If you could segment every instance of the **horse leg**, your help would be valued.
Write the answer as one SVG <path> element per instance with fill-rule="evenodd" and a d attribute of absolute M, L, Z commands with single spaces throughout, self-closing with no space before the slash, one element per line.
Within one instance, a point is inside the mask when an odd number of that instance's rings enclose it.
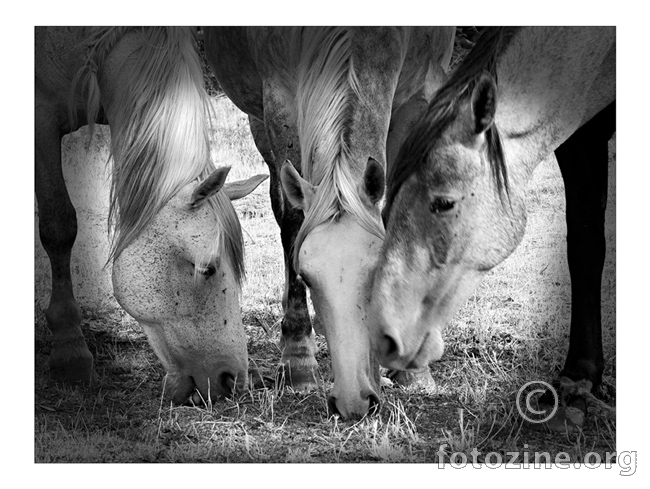
<path fill-rule="evenodd" d="M 615 102 L 602 111 L 577 131 L 555 151 L 565 185 L 567 230 L 567 252 L 571 283 L 572 302 L 569 349 L 564 367 L 556 384 L 560 387 L 559 395 L 568 408 L 574 408 L 573 414 L 568 413 L 567 424 L 581 424 L 586 412 L 586 399 L 577 394 L 579 390 L 594 391 L 601 383 L 604 366 L 601 331 L 601 280 L 606 251 L 606 245 L 604 229 L 607 194 L 608 168 L 608 142 L 615 130 Z M 563 419 L 560 415 L 561 430 L 565 429 Z"/>
<path fill-rule="evenodd" d="M 92 372 L 93 360 L 81 330 L 81 312 L 73 294 L 70 267 L 71 250 L 76 238 L 77 228 L 76 214 L 69 197 L 63 176 L 61 164 L 61 135 L 57 125 L 45 117 L 41 117 L 37 110 L 35 129 L 36 142 L 35 149 L 35 187 L 38 204 L 40 240 L 50 259 L 52 280 L 52 288 L 49 306 L 45 313 L 48 326 L 52 333 L 52 349 L 49 360 L 50 373 L 54 379 L 73 383 L 90 381 Z"/>
<path fill-rule="evenodd" d="M 293 266 L 292 250 L 294 241 L 303 219 L 302 212 L 292 207 L 285 197 L 281 187 L 279 172 L 281 165 L 276 163 L 263 121 L 249 116 L 250 129 L 257 148 L 267 164 L 270 172 L 270 198 L 275 219 L 280 227 L 285 265 L 285 289 L 282 302 L 284 316 L 282 320 L 280 345 L 283 353 L 280 363 L 280 373 L 288 384 L 297 390 L 308 390 L 316 386 L 317 363 L 315 358 L 316 344 L 307 306 L 306 289 L 303 282 L 299 280 Z"/>

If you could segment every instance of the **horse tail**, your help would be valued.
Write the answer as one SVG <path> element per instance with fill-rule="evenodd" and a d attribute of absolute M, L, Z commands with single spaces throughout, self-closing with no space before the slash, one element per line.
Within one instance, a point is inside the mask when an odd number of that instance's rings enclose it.
<path fill-rule="evenodd" d="M 101 106 L 101 94 L 97 72 L 99 65 L 105 56 L 122 36 L 127 28 L 105 28 L 91 28 L 87 35 L 77 46 L 77 50 L 84 52 L 85 60 L 74 76 L 71 85 L 68 108 L 70 125 L 73 130 L 77 129 L 77 114 L 75 109 L 78 90 L 85 91 L 86 118 L 89 128 L 87 146 L 89 145 L 94 133 L 95 126 Z"/>
<path fill-rule="evenodd" d="M 86 97 L 86 117 L 88 124 L 89 131 L 86 145 L 88 148 L 93 137 L 95 128 L 95 124 L 99 113 L 101 92 L 100 91 L 96 69 L 86 66 L 78 71 L 73 80 L 70 97 L 69 110 L 69 121 L 73 130 L 77 128 L 77 115 L 74 109 L 76 97 L 76 87 L 80 86 L 84 87 L 87 92 Z"/>

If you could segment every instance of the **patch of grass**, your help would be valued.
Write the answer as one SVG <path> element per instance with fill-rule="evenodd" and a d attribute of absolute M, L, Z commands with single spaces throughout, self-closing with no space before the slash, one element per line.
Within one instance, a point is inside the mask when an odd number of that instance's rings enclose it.
<path fill-rule="evenodd" d="M 604 382 L 611 396 L 606 406 L 590 401 L 587 422 L 578 434 L 547 433 L 525 424 L 516 410 L 515 397 L 521 385 L 532 380 L 551 380 L 564 361 L 568 345 L 570 301 L 570 283 L 566 259 L 563 184 L 553 157 L 540 165 L 531 183 L 528 198 L 529 219 L 526 237 L 512 256 L 490 273 L 445 330 L 446 351 L 441 360 L 430 367 L 437 388 L 383 386 L 381 393 L 382 406 L 378 414 L 352 423 L 327 414 L 327 395 L 332 386 L 329 354 L 323 336 L 318 336 L 319 388 L 305 395 L 277 383 L 204 408 L 171 406 L 161 396 L 164 373 L 138 324 L 121 310 L 84 311 L 84 327 L 89 346 L 95 356 L 96 378 L 90 387 L 65 387 L 52 382 L 45 371 L 50 339 L 42 312 L 36 310 L 35 455 L 36 462 L 383 462 L 436 462 L 442 450 L 446 461 L 453 452 L 470 455 L 473 448 L 485 453 L 548 451 L 553 456 L 562 450 L 578 461 L 589 451 L 603 453 L 616 449 L 615 388 L 615 140 L 609 145 L 612 155 L 608 217 L 608 255 L 603 278 L 603 339 L 606 363 Z M 251 367 L 257 368 L 265 379 L 274 379 L 281 354 L 279 344 L 284 265 L 279 230 L 270 207 L 267 179 L 253 194 L 234 203 L 245 232 L 247 278 L 240 297 Z M 231 180 L 269 172 L 250 139 L 246 117 L 226 99 L 215 99 L 213 156 L 219 165 L 232 165 Z"/>

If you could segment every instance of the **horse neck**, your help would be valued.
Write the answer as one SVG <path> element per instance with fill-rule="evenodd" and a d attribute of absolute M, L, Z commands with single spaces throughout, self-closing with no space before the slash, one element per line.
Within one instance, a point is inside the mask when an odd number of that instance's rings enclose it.
<path fill-rule="evenodd" d="M 408 40 L 407 49 L 393 100 L 393 112 L 399 108 L 418 92 L 428 101 L 432 99 L 435 93 L 447 79 L 447 73 L 453 51 L 455 28 L 451 27 L 413 27 L 403 32 Z"/>
<path fill-rule="evenodd" d="M 295 30 L 292 44 L 301 48 L 295 49 L 294 62 L 297 69 L 297 86 L 298 130 L 301 148 L 301 164 L 304 175 L 316 185 L 338 164 L 343 163 L 360 176 L 369 155 L 383 162 L 382 145 L 377 142 L 384 139 L 388 129 L 392 96 L 395 82 L 384 84 L 385 78 L 398 71 L 403 57 L 400 49 L 392 39 L 387 44 L 385 59 L 389 63 L 383 72 L 376 69 L 376 58 L 383 57 L 378 53 L 374 54 L 369 51 L 369 43 L 377 37 L 378 31 L 348 28 L 310 28 Z M 384 35 L 394 35 L 390 32 Z"/>
<path fill-rule="evenodd" d="M 346 214 L 352 214 L 365 230 L 379 237 L 383 237 L 383 229 L 379 219 L 365 208 L 358 194 L 357 189 L 370 156 L 386 167 L 386 145 L 394 94 L 407 52 L 410 33 L 409 29 L 390 28 L 354 29 L 342 29 L 303 32 L 303 45 L 297 70 L 298 131 L 301 153 L 301 168 L 304 178 L 319 187 L 318 200 L 307 214 L 296 241 L 297 250 L 307 234 L 322 222 Z M 330 50 L 321 50 L 323 45 L 331 46 Z M 381 50 L 376 49 L 377 44 L 383 46 Z"/>
<path fill-rule="evenodd" d="M 496 120 L 502 136 L 510 173 L 514 177 L 527 181 L 535 167 L 573 133 L 579 127 L 615 99 L 615 28 L 530 27 L 522 29 L 500 58 L 497 67 L 499 96 Z"/>

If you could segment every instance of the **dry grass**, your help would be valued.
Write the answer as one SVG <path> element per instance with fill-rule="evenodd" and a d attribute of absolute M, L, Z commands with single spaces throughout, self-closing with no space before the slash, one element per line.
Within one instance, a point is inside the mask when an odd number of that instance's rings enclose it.
<path fill-rule="evenodd" d="M 321 387 L 306 395 L 278 385 L 250 391 L 206 408 L 173 407 L 160 397 L 164 373 L 138 325 L 121 310 L 84 311 L 84 324 L 91 350 L 96 358 L 97 380 L 88 388 L 70 388 L 52 383 L 44 367 L 49 349 L 49 337 L 42 311 L 36 311 L 36 384 L 35 459 L 39 462 L 397 462 L 436 462 L 440 445 L 447 444 L 447 453 L 525 451 L 568 452 L 573 460 L 581 460 L 586 452 L 615 451 L 616 421 L 611 411 L 593 404 L 583 431 L 577 434 L 550 434 L 524 425 L 513 402 L 517 391 L 528 380 L 549 380 L 562 365 L 567 350 L 570 288 L 566 259 L 563 184 L 553 159 L 541 164 L 532 182 L 528 199 L 529 221 L 526 237 L 514 254 L 488 276 L 446 330 L 446 354 L 431 370 L 438 387 L 434 390 L 388 386 L 383 388 L 380 414 L 351 423 L 327 415 L 326 396 L 331 386 L 330 360 L 323 337 L 318 337 Z M 272 379 L 281 354 L 278 345 L 284 272 L 279 232 L 270 208 L 267 181 L 250 196 L 235 203 L 245 234 L 247 278 L 241 301 L 251 363 Z M 233 167 L 231 174 L 238 179 L 268 171 L 251 140 L 245 116 L 224 99 L 215 102 L 215 160 Z M 603 334 L 606 362 L 605 385 L 613 395 L 615 383 L 615 140 L 610 143 L 612 165 L 608 219 L 608 255 L 603 282 Z"/>

